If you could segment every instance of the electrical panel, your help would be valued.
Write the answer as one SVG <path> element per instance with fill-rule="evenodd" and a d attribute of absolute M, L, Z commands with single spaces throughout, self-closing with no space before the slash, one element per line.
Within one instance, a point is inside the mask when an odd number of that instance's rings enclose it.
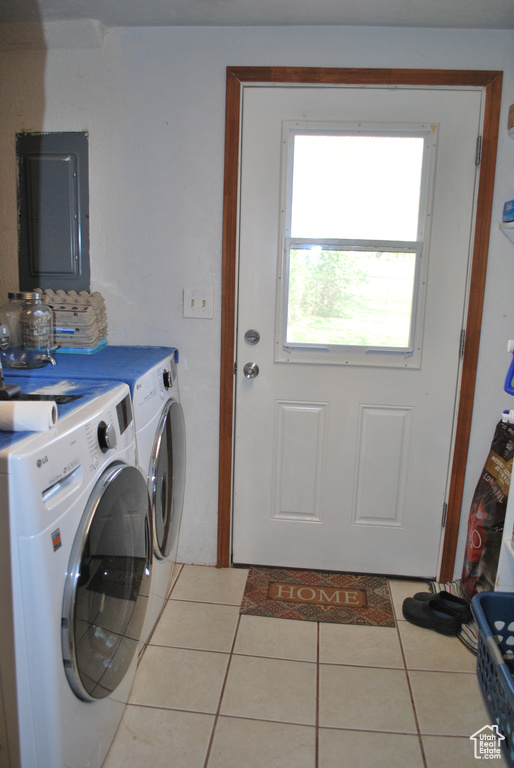
<path fill-rule="evenodd" d="M 19 133 L 16 138 L 18 169 L 19 259 L 19 290 L 30 291 L 37 287 L 80 291 L 90 289 L 89 239 L 88 135 L 84 132 L 58 132 L 54 133 Z"/>

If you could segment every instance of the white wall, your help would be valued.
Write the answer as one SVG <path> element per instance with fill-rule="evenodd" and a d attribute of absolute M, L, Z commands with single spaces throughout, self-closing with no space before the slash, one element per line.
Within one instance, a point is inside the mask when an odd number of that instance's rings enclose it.
<path fill-rule="evenodd" d="M 107 302 L 110 342 L 125 344 L 172 344 L 180 347 L 180 387 L 187 421 L 188 465 L 185 505 L 179 556 L 185 562 L 212 564 L 216 559 L 218 425 L 225 72 L 226 65 L 293 65 L 310 66 L 485 69 L 505 70 L 496 189 L 477 391 L 456 572 L 460 575 L 467 510 L 501 410 L 514 404 L 501 388 L 508 361 L 506 342 L 514 333 L 514 247 L 497 228 L 504 200 L 514 198 L 514 143 L 506 133 L 508 107 L 514 100 L 514 32 L 351 28 L 133 28 L 108 30 L 95 41 L 66 42 L 66 28 L 50 30 L 58 46 L 45 51 L 13 50 L 0 53 L 0 258 L 0 302 L 17 287 L 14 134 L 17 130 L 89 130 L 90 149 L 90 215 L 92 288 L 102 292 Z M 214 286 L 214 320 L 182 319 L 181 299 L 183 286 Z"/>

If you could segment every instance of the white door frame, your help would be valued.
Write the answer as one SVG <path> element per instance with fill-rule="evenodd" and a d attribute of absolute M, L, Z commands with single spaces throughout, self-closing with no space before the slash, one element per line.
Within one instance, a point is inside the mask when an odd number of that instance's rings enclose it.
<path fill-rule="evenodd" d="M 465 346 L 445 533 L 439 580 L 452 580 L 459 527 L 473 406 L 487 265 L 502 82 L 502 73 L 495 71 L 339 69 L 274 67 L 227 67 L 223 235 L 222 326 L 221 351 L 218 522 L 218 567 L 229 567 L 231 562 L 232 484 L 234 437 L 234 376 L 237 292 L 237 253 L 239 198 L 239 162 L 242 90 L 245 84 L 258 84 L 388 85 L 403 85 L 437 87 L 467 87 L 484 88 L 485 107 L 481 162 L 477 202 Z"/>

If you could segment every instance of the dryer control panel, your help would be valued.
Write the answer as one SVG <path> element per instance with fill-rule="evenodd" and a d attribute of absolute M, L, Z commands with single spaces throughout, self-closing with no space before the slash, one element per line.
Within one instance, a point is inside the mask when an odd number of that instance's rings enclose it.
<path fill-rule="evenodd" d="M 162 403 L 171 397 L 178 399 L 177 367 L 173 357 L 159 363 L 137 379 L 134 386 L 134 407 L 136 422 L 136 428 L 139 429 L 152 418 L 155 412 L 155 401 Z"/>

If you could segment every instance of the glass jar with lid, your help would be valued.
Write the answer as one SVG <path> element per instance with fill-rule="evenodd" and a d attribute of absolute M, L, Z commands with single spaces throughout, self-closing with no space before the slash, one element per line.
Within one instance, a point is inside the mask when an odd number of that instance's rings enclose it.
<path fill-rule="evenodd" d="M 0 309 L 0 315 L 9 329 L 10 337 L 7 349 L 2 351 L 2 360 L 9 368 L 30 368 L 41 367 L 53 361 L 50 352 L 53 346 L 53 313 L 51 308 L 43 302 L 42 294 L 38 292 L 9 293 L 9 303 Z"/>
<path fill-rule="evenodd" d="M 0 307 L 0 323 L 7 327 L 7 334 L 3 337 L 0 352 L 2 364 L 11 367 L 17 367 L 14 364 L 23 357 L 22 350 L 20 320 L 20 316 L 23 306 L 23 294 L 19 293 L 9 292 L 8 297 L 10 302 Z"/>

